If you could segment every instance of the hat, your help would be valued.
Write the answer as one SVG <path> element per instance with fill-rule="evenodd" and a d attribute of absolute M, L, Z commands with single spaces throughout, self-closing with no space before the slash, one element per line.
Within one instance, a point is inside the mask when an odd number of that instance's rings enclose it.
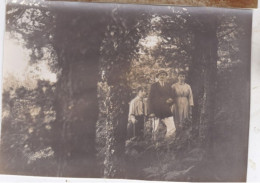
<path fill-rule="evenodd" d="M 159 75 L 163 73 L 165 73 L 168 77 L 168 74 L 165 70 L 161 69 L 161 71 L 160 69 L 156 75 L 156 77 L 157 79 Z"/>

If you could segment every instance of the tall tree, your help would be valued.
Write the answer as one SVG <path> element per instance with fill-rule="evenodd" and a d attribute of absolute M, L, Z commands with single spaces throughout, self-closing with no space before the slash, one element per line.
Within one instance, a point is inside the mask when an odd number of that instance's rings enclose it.
<path fill-rule="evenodd" d="M 98 176 L 99 172 L 96 165 L 95 136 L 95 130 L 98 113 L 97 88 L 98 74 L 99 51 L 105 31 L 107 17 L 105 15 L 109 8 L 104 8 L 100 5 L 86 4 L 82 4 L 82 6 L 72 6 L 68 5 L 60 6 L 54 8 L 57 23 L 55 27 L 54 47 L 58 56 L 58 61 L 62 69 L 61 76 L 57 84 L 57 99 L 56 108 L 57 112 L 56 133 L 54 138 L 58 140 L 56 150 L 59 159 L 58 176 L 71 176 L 94 177 Z"/>
<path fill-rule="evenodd" d="M 211 140 L 210 137 L 210 128 L 213 123 L 214 117 L 214 93 L 216 85 L 217 68 L 218 52 L 217 54 L 218 49 L 217 28 L 219 24 L 218 21 L 218 16 L 210 12 L 205 13 L 210 16 L 210 20 L 205 18 L 205 14 L 201 15 L 195 15 L 196 25 L 193 24 L 194 42 L 195 47 L 193 51 L 191 71 L 190 76 L 193 90 L 195 98 L 195 102 L 196 110 L 194 114 L 194 121 L 196 121 L 198 126 L 199 139 L 202 145 L 208 146 Z"/>
<path fill-rule="evenodd" d="M 142 15 L 141 7 L 135 6 L 124 6 L 116 5 L 112 11 L 109 24 L 106 30 L 106 36 L 101 47 L 100 73 L 101 79 L 100 79 L 107 88 L 107 93 L 105 98 L 106 104 L 106 147 L 104 163 L 104 176 L 112 178 L 123 178 L 125 175 L 125 168 L 124 161 L 126 132 L 128 105 L 129 99 L 130 101 L 131 91 L 129 85 L 127 74 L 129 71 L 131 60 L 133 53 L 140 38 L 140 34 L 137 29 L 141 19 L 147 15 Z"/>

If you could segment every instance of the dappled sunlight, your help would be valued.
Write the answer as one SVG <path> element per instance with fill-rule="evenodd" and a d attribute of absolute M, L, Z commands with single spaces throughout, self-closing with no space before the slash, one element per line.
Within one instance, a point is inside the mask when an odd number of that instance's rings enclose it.
<path fill-rule="evenodd" d="M 155 48 L 156 45 L 162 41 L 161 37 L 156 35 L 148 35 L 145 39 L 141 39 L 140 42 L 141 45 L 147 48 L 151 49 Z"/>
<path fill-rule="evenodd" d="M 4 82 L 3 89 L 8 90 L 11 88 L 16 89 L 20 87 L 24 87 L 30 90 L 36 89 L 38 80 L 50 81 L 48 82 L 53 83 L 57 82 L 57 73 L 52 72 L 49 65 L 50 61 L 56 57 L 50 57 L 52 55 L 48 53 L 52 50 L 46 48 L 44 51 L 44 55 L 42 59 L 34 63 L 30 63 L 30 58 L 31 50 L 25 48 L 22 44 L 24 40 L 15 40 L 10 38 L 10 34 L 6 32 L 5 40 L 5 44 L 3 70 L 3 84 Z"/>

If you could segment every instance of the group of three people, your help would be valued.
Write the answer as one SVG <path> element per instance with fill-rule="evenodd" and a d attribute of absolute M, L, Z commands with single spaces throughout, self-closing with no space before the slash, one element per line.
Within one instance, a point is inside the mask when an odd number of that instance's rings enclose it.
<path fill-rule="evenodd" d="M 160 122 L 164 123 L 166 127 L 166 131 L 165 138 L 169 138 L 175 135 L 176 128 L 180 129 L 185 119 L 191 118 L 193 102 L 193 97 L 191 87 L 185 81 L 186 76 L 184 72 L 178 72 L 178 82 L 171 85 L 167 80 L 168 73 L 164 70 L 160 70 L 156 75 L 157 82 L 153 83 L 151 86 L 147 101 L 146 94 L 146 89 L 143 87 L 139 87 L 137 92 L 137 96 L 130 102 L 129 111 L 128 138 L 134 137 L 143 138 L 144 134 L 144 126 L 145 118 L 148 117 L 152 118 L 153 124 L 152 126 L 154 134 L 158 131 Z"/>

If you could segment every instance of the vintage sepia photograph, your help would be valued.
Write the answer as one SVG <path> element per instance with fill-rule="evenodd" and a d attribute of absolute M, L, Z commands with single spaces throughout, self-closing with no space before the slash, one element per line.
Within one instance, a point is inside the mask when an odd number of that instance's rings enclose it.
<path fill-rule="evenodd" d="M 0 151 L 0 174 L 59 177 L 104 178 L 169 181 L 246 182 L 247 171 L 250 99 L 250 71 L 252 10 L 197 7 L 142 5 L 105 3 L 65 2 L 29 0 L 8 0 L 6 7 L 6 25 L 4 45 L 1 140 Z"/>

